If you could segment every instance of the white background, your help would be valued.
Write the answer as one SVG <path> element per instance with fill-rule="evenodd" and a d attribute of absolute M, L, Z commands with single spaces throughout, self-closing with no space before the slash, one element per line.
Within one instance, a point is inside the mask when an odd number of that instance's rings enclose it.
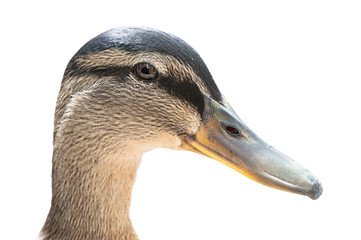
<path fill-rule="evenodd" d="M 278 191 L 256 183 L 215 161 L 192 153 L 167 150 L 155 150 L 144 155 L 133 193 L 131 216 L 135 228 L 141 240 L 166 239 L 230 239 L 360 239 L 361 191 L 360 183 L 361 141 L 360 113 L 361 97 L 361 10 L 359 1 L 234 1 L 200 1 L 154 1 L 58 1 L 57 5 L 49 1 L 14 1 L 0 5 L 1 42 L 0 131 L 1 144 L 0 157 L 0 239 L 35 239 L 43 224 L 50 206 L 51 192 L 51 167 L 53 114 L 63 72 L 68 61 L 84 43 L 105 30 L 121 26 L 146 26 L 172 33 L 184 39 L 198 51 L 208 66 L 222 92 L 242 119 L 263 139 L 305 166 L 321 179 L 325 191 L 319 200 L 313 201 L 306 197 Z"/>

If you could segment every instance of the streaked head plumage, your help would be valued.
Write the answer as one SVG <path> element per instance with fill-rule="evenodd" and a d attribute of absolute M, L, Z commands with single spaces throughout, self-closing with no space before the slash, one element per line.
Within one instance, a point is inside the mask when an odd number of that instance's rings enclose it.
<path fill-rule="evenodd" d="M 90 114 L 95 114 L 94 119 L 102 119 L 103 128 L 116 130 L 115 123 L 117 119 L 122 119 L 122 124 L 118 125 L 122 130 L 121 135 L 127 134 L 121 125 L 127 123 L 127 129 L 137 129 L 142 133 L 142 138 L 148 134 L 154 136 L 154 131 L 163 131 L 177 136 L 194 133 L 198 126 L 204 109 L 204 95 L 222 103 L 222 96 L 205 64 L 195 50 L 182 40 L 172 35 L 156 30 L 140 28 L 116 28 L 103 33 L 89 41 L 78 51 L 68 64 L 63 80 L 56 111 L 55 125 L 67 117 L 65 113 L 73 112 L 77 109 L 81 113 L 77 117 L 86 117 L 91 120 Z M 137 75 L 136 69 L 139 64 L 146 64 L 158 72 L 156 78 L 144 80 Z M 93 107 L 95 111 L 87 111 Z M 56 126 L 54 136 L 58 130 Z"/>

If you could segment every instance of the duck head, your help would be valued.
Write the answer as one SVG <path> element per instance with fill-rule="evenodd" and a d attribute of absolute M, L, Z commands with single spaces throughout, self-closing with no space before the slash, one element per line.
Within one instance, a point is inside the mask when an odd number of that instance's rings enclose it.
<path fill-rule="evenodd" d="M 91 204 L 106 209 L 107 203 L 119 201 L 113 198 L 117 189 L 130 192 L 136 169 L 142 154 L 147 151 L 159 147 L 189 150 L 217 160 L 250 178 L 267 186 L 317 199 L 322 194 L 322 188 L 318 179 L 299 164 L 263 141 L 245 125 L 219 91 L 207 67 L 195 50 L 182 40 L 170 34 L 155 30 L 138 28 L 121 28 L 110 30 L 92 39 L 81 48 L 70 61 L 65 72 L 56 106 L 54 136 L 53 171 L 53 197 L 51 210 L 43 230 L 47 236 L 55 236 L 59 230 L 61 223 L 73 218 L 63 229 L 82 224 L 83 219 L 87 219 L 83 225 L 88 226 L 90 222 L 103 221 L 92 216 L 90 207 L 78 207 Z M 125 204 L 115 207 L 119 209 L 129 209 L 130 196 L 126 196 Z M 76 220 L 76 214 L 84 216 Z M 103 210 L 104 214 L 114 210 Z M 111 186 L 113 190 L 106 190 Z M 79 230 L 79 234 L 86 232 Z"/>

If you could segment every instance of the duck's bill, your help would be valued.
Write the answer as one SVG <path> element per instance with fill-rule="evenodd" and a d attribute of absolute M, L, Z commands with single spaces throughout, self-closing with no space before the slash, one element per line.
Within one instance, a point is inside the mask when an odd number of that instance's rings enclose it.
<path fill-rule="evenodd" d="M 224 106 L 205 96 L 205 109 L 202 118 L 202 122 L 195 134 L 190 136 L 186 136 L 182 138 L 182 148 L 208 156 L 221 162 L 255 181 L 270 187 L 294 193 L 305 195 L 313 199 L 317 199 L 322 193 L 322 186 L 318 179 L 307 170 L 290 158 L 267 144 L 251 131 L 239 118 L 230 106 Z"/>

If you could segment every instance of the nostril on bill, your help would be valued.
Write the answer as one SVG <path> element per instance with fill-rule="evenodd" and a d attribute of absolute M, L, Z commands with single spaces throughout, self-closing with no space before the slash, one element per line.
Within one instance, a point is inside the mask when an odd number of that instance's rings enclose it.
<path fill-rule="evenodd" d="M 241 131 L 237 128 L 235 126 L 229 125 L 225 125 L 224 127 L 227 133 L 235 137 L 239 136 L 241 135 Z"/>

